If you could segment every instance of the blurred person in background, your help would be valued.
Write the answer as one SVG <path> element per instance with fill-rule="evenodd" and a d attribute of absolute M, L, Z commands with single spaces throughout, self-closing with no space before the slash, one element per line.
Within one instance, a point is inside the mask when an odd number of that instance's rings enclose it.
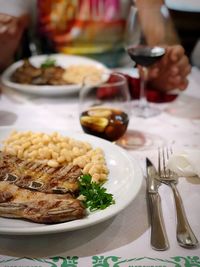
<path fill-rule="evenodd" d="M 166 3 L 169 9 L 171 17 L 173 18 L 174 24 L 177 31 L 179 35 L 181 43 L 184 46 L 186 54 L 189 58 L 192 64 L 193 65 L 199 68 L 200 68 L 200 1 L 194 0 L 175 0 L 177 1 L 170 0 L 166 0 Z"/>
<path fill-rule="evenodd" d="M 166 0 L 166 4 L 167 6 L 174 23 L 175 28 L 179 36 L 181 44 L 184 46 L 186 54 L 190 59 L 192 63 L 192 64 L 200 66 L 200 52 L 199 48 L 200 38 L 200 1 L 196 0 L 175 0 L 177 1 L 171 0 Z M 192 55 L 194 52 L 194 56 Z"/>
<path fill-rule="evenodd" d="M 23 37 L 24 31 L 28 24 L 27 18 L 25 17 L 14 17 L 10 15 L 4 14 L 0 14 L 0 59 L 1 57 L 0 64 L 0 71 L 4 70 L 7 67 L 12 63 L 16 52 L 18 49 L 20 44 Z"/>
<path fill-rule="evenodd" d="M 109 67 L 116 67 L 125 65 L 124 36 L 126 21 L 132 1 L 128 0 L 87 0 L 83 1 L 79 0 L 40 0 L 34 1 L 8 0 L 19 7 L 19 3 L 32 2 L 32 6 L 26 7 L 27 13 L 36 15 L 34 29 L 31 34 L 31 41 L 29 45 L 30 54 L 40 53 L 45 54 L 58 52 L 61 53 L 87 56 L 95 59 L 105 64 Z M 177 45 L 178 40 L 174 31 L 171 23 L 167 26 L 162 24 L 157 11 L 164 6 L 163 0 L 137 0 L 135 3 L 140 11 L 141 17 L 141 22 L 146 30 L 146 39 L 149 45 L 162 45 L 166 47 L 166 54 L 160 61 L 150 68 L 149 76 L 149 80 L 154 87 L 164 90 L 171 90 L 177 88 L 184 90 L 187 86 L 188 82 L 187 77 L 191 69 L 188 59 L 185 54 L 183 47 Z M 27 22 L 22 24 L 19 16 L 11 17 L 10 20 L 15 22 L 15 26 L 11 23 L 7 24 L 2 30 L 4 24 L 2 19 L 6 12 L 3 13 L 0 8 L 0 44 L 2 39 L 4 44 L 4 48 L 0 53 L 4 53 L 4 63 L 2 59 L 2 69 L 8 65 L 22 42 L 23 32 L 26 32 L 27 26 Z M 7 21 L 9 19 L 7 12 Z"/>

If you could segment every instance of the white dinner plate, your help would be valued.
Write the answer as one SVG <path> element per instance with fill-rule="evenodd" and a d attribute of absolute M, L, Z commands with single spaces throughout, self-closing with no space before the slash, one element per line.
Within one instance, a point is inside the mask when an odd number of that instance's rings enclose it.
<path fill-rule="evenodd" d="M 19 67 L 23 65 L 23 60 L 19 60 L 21 61 L 16 62 L 7 68 L 3 73 L 1 79 L 4 85 L 15 90 L 30 94 L 40 95 L 47 96 L 55 96 L 71 94 L 79 92 L 81 86 L 80 84 L 60 85 L 34 85 L 22 84 L 16 83 L 11 81 L 11 76 L 15 70 Z M 99 69 L 103 72 L 109 73 L 111 71 L 101 63 L 95 60 L 86 57 L 69 55 L 59 54 L 53 54 L 51 55 L 42 55 L 30 57 L 30 61 L 34 66 L 38 67 L 49 57 L 55 59 L 57 65 L 66 68 L 72 65 L 92 65 Z"/>
<path fill-rule="evenodd" d="M 143 177 L 142 172 L 137 161 L 133 158 L 123 149 L 105 140 L 86 134 L 70 134 L 62 130 L 56 130 L 64 136 L 68 136 L 78 140 L 90 142 L 94 148 L 99 147 L 103 149 L 105 153 L 106 162 L 109 169 L 109 173 L 108 180 L 105 184 L 107 191 L 113 195 L 116 203 L 103 210 L 101 210 L 89 213 L 85 218 L 68 222 L 56 224 L 48 225 L 30 222 L 18 219 L 14 219 L 0 218 L 0 234 L 30 235 L 55 233 L 75 230 L 91 226 L 106 220 L 118 214 L 133 201 L 141 188 Z M 12 130 L 18 130 L 22 131 L 29 130 L 50 133 L 57 129 L 26 129 L 6 127 L 0 127 L 0 144 L 2 144 L 2 140 L 6 138 Z"/>

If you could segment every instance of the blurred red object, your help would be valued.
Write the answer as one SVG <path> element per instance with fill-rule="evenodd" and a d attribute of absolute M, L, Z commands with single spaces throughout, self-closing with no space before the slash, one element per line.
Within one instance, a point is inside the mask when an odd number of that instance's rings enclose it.
<path fill-rule="evenodd" d="M 114 86 L 106 86 L 106 83 L 105 86 L 102 86 L 98 88 L 97 93 L 97 97 L 100 99 L 107 99 L 112 98 L 116 93 L 117 95 L 117 92 L 118 88 L 113 85 Z M 111 74 L 107 82 L 106 81 L 107 85 L 109 83 L 115 83 L 119 82 L 118 78 L 115 76 Z M 121 72 L 120 74 L 122 75 Z"/>
<path fill-rule="evenodd" d="M 147 88 L 146 94 L 147 92 L 147 99 L 149 102 L 160 103 L 170 102 L 176 99 L 177 95 L 178 94 L 169 94 L 171 93 L 167 92 L 168 93 L 159 91 L 158 90 L 153 88 L 147 87 L 146 90 Z M 140 89 L 140 80 L 139 78 L 135 78 L 128 75 L 125 75 L 127 79 L 129 87 L 130 94 L 132 99 L 139 99 Z"/>
<path fill-rule="evenodd" d="M 149 102 L 160 103 L 170 102 L 176 99 L 177 95 L 178 94 L 170 94 L 168 91 L 167 93 L 159 91 L 158 90 L 153 88 L 147 87 L 147 99 Z M 125 76 L 127 80 L 130 93 L 131 97 L 131 99 L 139 99 L 140 89 L 140 80 L 139 78 L 135 78 L 125 74 L 121 74 Z M 108 99 L 112 97 L 116 92 L 117 89 L 113 86 L 114 87 L 108 87 L 104 86 L 106 87 L 102 87 L 97 90 L 97 95 L 99 99 L 103 99 L 107 98 Z M 117 82 L 116 78 L 112 76 L 112 73 L 109 79 L 109 82 Z"/>

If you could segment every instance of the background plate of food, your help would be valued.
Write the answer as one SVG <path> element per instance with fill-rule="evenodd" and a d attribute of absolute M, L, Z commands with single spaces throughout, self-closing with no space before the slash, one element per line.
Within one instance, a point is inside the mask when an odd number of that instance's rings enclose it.
<path fill-rule="evenodd" d="M 114 144 L 105 140 L 90 135 L 84 134 L 70 134 L 58 129 L 55 133 L 55 129 L 45 129 L 45 131 L 41 129 L 13 129 L 10 127 L 2 127 L 0 134 L 0 150 L 5 151 L 5 146 L 8 147 L 6 151 L 16 155 L 20 155 L 21 159 L 27 157 L 30 153 L 29 149 L 33 148 L 32 143 L 36 145 L 34 151 L 30 151 L 32 156 L 37 154 L 37 152 L 42 152 L 43 147 L 37 147 L 48 143 L 51 150 L 51 154 L 54 155 L 53 148 L 56 152 L 56 157 L 60 158 L 59 151 L 65 143 L 71 146 L 70 150 L 78 156 L 73 163 L 77 164 L 83 168 L 87 162 L 87 155 L 92 156 L 94 160 L 95 164 L 100 160 L 100 165 L 103 164 L 102 167 L 91 173 L 107 174 L 106 180 L 103 186 L 108 194 L 112 194 L 114 202 L 102 209 L 91 211 L 87 208 L 87 213 L 82 218 L 78 218 L 67 221 L 62 221 L 65 210 L 61 214 L 61 221 L 54 223 L 47 223 L 37 222 L 24 218 L 16 218 L 10 217 L 11 214 L 20 215 L 22 211 L 12 213 L 14 209 L 19 206 L 20 197 L 18 192 L 15 204 L 11 198 L 5 203 L 1 201 L 0 206 L 0 234 L 6 234 L 27 235 L 48 234 L 60 232 L 70 231 L 87 227 L 104 221 L 116 215 L 124 209 L 133 201 L 140 190 L 143 178 L 142 172 L 137 161 L 133 158 L 129 156 L 125 150 Z M 15 181 L 5 181 L 1 176 L 0 183 L 0 191 L 2 191 L 3 197 L 10 196 L 5 191 L 5 183 L 10 183 L 8 189 L 14 192 Z M 21 186 L 26 192 L 21 198 L 23 201 L 22 210 L 26 206 L 27 202 L 35 199 L 29 196 L 27 187 L 24 189 L 24 182 Z M 37 219 L 46 218 L 41 212 L 45 212 L 44 207 L 44 200 L 37 205 L 42 204 L 42 208 L 38 211 L 42 217 L 37 217 L 37 212 L 32 219 Z M 86 167 L 83 173 L 91 172 Z M 19 170 L 23 166 L 22 162 L 17 161 L 20 165 Z M 94 170 L 94 166 L 91 166 L 89 161 L 90 170 Z M 29 169 L 32 169 L 30 161 L 28 164 Z M 68 150 L 67 157 L 71 153 L 68 146 Z M 55 215 L 55 209 L 50 213 Z M 12 166 L 16 165 L 15 164 L 12 158 Z M 53 146 L 49 144 L 53 139 Z M 32 209 L 28 209 L 29 216 Z M 101 175 L 94 178 L 98 180 Z M 42 189 L 41 192 L 35 194 L 43 194 Z M 10 135 L 13 130 L 17 131 Z M 20 179 L 16 181 L 19 185 Z M 38 186 L 38 180 L 35 184 Z M 64 195 L 62 191 L 61 198 Z M 24 147 L 23 151 L 19 150 Z M 2 162 L 2 154 L 1 156 L 1 164 Z M 2 143 L 7 139 L 7 142 Z M 20 141 L 24 144 L 19 144 Z"/>
<path fill-rule="evenodd" d="M 94 75 L 94 79 L 98 82 L 104 81 L 105 75 L 103 77 L 103 73 L 110 73 L 109 69 L 101 63 L 95 60 L 80 56 L 69 55 L 59 54 L 53 54 L 49 55 L 40 55 L 31 57 L 28 59 L 19 61 L 14 63 L 6 69 L 2 75 L 2 83 L 6 86 L 13 89 L 26 93 L 48 96 L 62 95 L 71 94 L 79 92 L 84 77 L 89 74 Z"/>

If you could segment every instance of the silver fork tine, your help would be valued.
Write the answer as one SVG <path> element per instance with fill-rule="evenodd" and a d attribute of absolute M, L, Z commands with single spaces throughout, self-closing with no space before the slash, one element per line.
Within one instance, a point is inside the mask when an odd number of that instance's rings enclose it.
<path fill-rule="evenodd" d="M 163 167 L 163 173 L 166 179 L 168 178 L 166 177 L 170 178 L 173 174 L 173 173 L 169 168 L 168 170 L 166 160 L 168 161 L 171 154 L 173 153 L 172 148 L 167 146 L 165 149 L 163 146 L 162 151 Z"/>
<path fill-rule="evenodd" d="M 167 172 L 165 158 L 165 152 L 164 147 L 160 148 L 159 146 L 158 151 L 158 171 L 160 176 L 163 175 L 161 176 L 167 177 Z M 167 154 L 168 156 L 168 151 Z"/>
<path fill-rule="evenodd" d="M 160 146 L 158 149 L 158 167 L 159 177 L 161 174 L 161 155 Z"/>
<path fill-rule="evenodd" d="M 165 153 L 164 148 L 162 148 L 162 152 L 163 166 L 163 170 L 165 177 L 167 173 L 166 172 L 166 168 L 165 157 Z"/>
<path fill-rule="evenodd" d="M 172 154 L 171 150 L 172 149 L 167 146 L 166 151 L 166 157 L 168 161 L 169 159 L 169 154 Z M 169 177 L 173 174 L 172 173 L 170 169 L 168 169 L 168 173 Z"/>

